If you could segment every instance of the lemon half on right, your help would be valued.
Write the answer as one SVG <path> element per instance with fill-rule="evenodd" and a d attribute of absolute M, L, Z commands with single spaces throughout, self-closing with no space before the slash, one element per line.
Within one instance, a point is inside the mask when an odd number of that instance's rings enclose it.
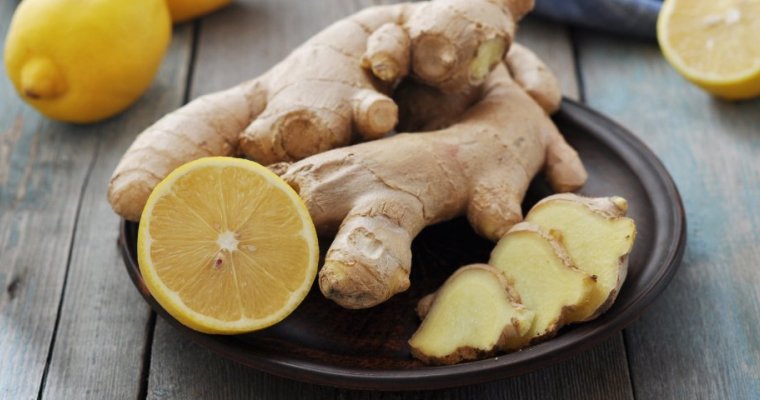
<path fill-rule="evenodd" d="M 658 42 L 666 59 L 681 75 L 710 93 L 728 99 L 745 99 L 760 95 L 760 0 L 665 0 L 658 18 L 657 29 Z"/>

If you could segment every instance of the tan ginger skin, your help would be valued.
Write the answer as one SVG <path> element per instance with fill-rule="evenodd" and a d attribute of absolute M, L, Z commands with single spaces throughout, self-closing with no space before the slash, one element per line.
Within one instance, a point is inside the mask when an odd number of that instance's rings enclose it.
<path fill-rule="evenodd" d="M 502 59 L 514 36 L 515 21 L 532 9 L 533 0 L 436 0 L 431 2 L 408 3 L 368 8 L 333 24 L 310 39 L 262 76 L 229 89 L 201 97 L 164 117 L 140 134 L 121 160 L 111 179 L 108 196 L 113 209 L 125 219 L 137 221 L 152 189 L 173 170 L 184 163 L 206 156 L 231 156 L 241 153 L 262 164 L 296 160 L 350 143 L 354 131 L 366 139 L 381 138 L 393 129 L 398 119 L 398 107 L 388 96 L 395 82 L 407 75 L 449 93 L 465 91 L 482 83 L 491 69 Z"/>
<path fill-rule="evenodd" d="M 445 93 L 438 88 L 408 80 L 401 83 L 394 93 L 393 97 L 399 108 L 399 123 L 396 130 L 410 132 L 434 130 L 445 128 L 458 119 L 460 115 L 481 98 L 483 93 L 483 85 L 469 87 L 454 93 Z M 513 43 L 510 48 L 504 60 L 512 77 L 544 110 L 547 114 L 551 114 L 558 110 L 562 99 L 561 89 L 558 81 L 551 71 L 536 54 L 527 48 L 517 43 Z"/>
<path fill-rule="evenodd" d="M 321 153 L 292 164 L 281 164 L 272 167 L 303 197 L 319 233 L 336 235 L 319 276 L 319 285 L 325 296 L 348 308 L 364 308 L 373 306 L 408 288 L 411 263 L 411 242 L 424 227 L 465 214 L 477 233 L 495 241 L 522 219 L 521 203 L 530 181 L 542 168 L 555 191 L 572 191 L 583 185 L 587 176 L 577 153 L 567 144 L 543 109 L 512 79 L 504 66 L 499 66 L 489 75 L 482 100 L 465 112 L 458 123 L 444 129 L 427 133 L 401 134 L 383 140 L 364 143 Z"/>

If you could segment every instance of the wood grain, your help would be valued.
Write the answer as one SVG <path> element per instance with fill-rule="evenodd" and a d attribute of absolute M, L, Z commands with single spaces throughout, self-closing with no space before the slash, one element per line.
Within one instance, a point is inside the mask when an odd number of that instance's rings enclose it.
<path fill-rule="evenodd" d="M 682 267 L 667 290 L 641 319 L 626 331 L 632 378 L 638 399 L 688 398 L 693 399 L 760 399 L 760 336 L 756 333 L 760 323 L 760 270 L 757 265 L 760 254 L 760 163 L 756 160 L 760 152 L 760 100 L 734 103 L 713 99 L 678 76 L 664 61 L 656 45 L 582 33 L 580 37 L 580 58 L 587 102 L 616 119 L 639 135 L 663 160 L 679 186 L 684 200 L 689 225 L 687 250 Z"/>
<path fill-rule="evenodd" d="M 0 116 L 0 361 L 0 399 L 27 399 L 37 397 L 45 371 L 50 347 L 54 335 L 60 300 L 65 283 L 71 242 L 76 229 L 76 217 L 80 207 L 81 192 L 90 174 L 97 144 L 97 132 L 91 130 L 54 122 L 43 117 L 21 101 L 7 78 L 4 64 L 0 64 L 0 102 L 2 109 Z M 6 32 L 16 3 L 4 1 L 0 5 L 0 32 Z"/>
<path fill-rule="evenodd" d="M 621 336 L 616 336 L 593 350 L 562 364 L 512 379 L 454 389 L 418 392 L 378 392 L 342 390 L 288 380 L 249 369 L 222 358 L 180 336 L 168 323 L 158 320 L 156 326 L 148 399 L 244 399 L 257 398 L 277 400 L 282 399 L 402 399 L 477 399 L 490 400 L 514 398 L 519 399 L 593 399 L 632 400 L 625 362 L 621 363 L 618 351 L 623 346 Z"/>
<path fill-rule="evenodd" d="M 244 367 L 214 354 L 208 350 L 200 347 L 181 336 L 166 322 L 159 319 L 156 324 L 147 399 L 163 399 L 297 399 L 302 400 L 336 398 L 337 390 L 327 387 L 307 384 L 276 377 Z"/>
<path fill-rule="evenodd" d="M 147 397 L 153 399 L 176 398 L 305 398 L 494 398 L 514 397 L 541 398 L 553 395 L 569 399 L 631 399 L 632 394 L 621 335 L 569 362 L 516 379 L 438 392 L 398 393 L 381 394 L 333 389 L 286 380 L 242 367 L 219 357 L 185 340 L 167 324 L 159 320 L 155 331 Z M 191 87 L 192 97 L 228 87 L 265 71 L 308 37 L 333 21 L 370 3 L 366 1 L 307 2 L 270 0 L 266 1 L 238 1 L 233 6 L 203 20 L 200 29 L 200 35 Z M 521 31 L 520 41 L 534 48 L 561 77 L 566 94 L 576 98 L 578 93 L 572 52 L 566 31 L 539 21 L 527 21 Z"/>
<path fill-rule="evenodd" d="M 622 337 L 616 336 L 593 350 L 564 363 L 549 368 L 511 379 L 447 390 L 407 393 L 378 393 L 347 391 L 341 391 L 341 398 L 356 399 L 475 399 L 491 400 L 504 399 L 605 399 L 614 400 L 633 399 L 630 389 L 626 364 L 620 362 L 619 351 L 622 346 Z"/>
<path fill-rule="evenodd" d="M 174 30 L 172 43 L 154 83 L 146 95 L 125 113 L 93 128 L 98 136 L 98 151 L 89 181 L 84 190 L 71 259 L 58 330 L 43 394 L 44 399 L 101 398 L 137 398 L 141 387 L 143 352 L 147 351 L 146 332 L 150 312 L 123 272 L 121 258 L 116 246 L 118 219 L 105 199 L 108 182 L 117 162 L 138 133 L 165 113 L 182 104 L 192 45 L 192 25 L 183 25 Z"/>

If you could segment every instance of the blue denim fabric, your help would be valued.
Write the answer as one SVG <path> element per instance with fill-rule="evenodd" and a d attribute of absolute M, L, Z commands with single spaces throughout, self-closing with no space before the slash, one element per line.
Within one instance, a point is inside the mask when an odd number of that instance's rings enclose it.
<path fill-rule="evenodd" d="M 657 15 L 662 4 L 662 0 L 536 0 L 533 15 L 537 15 L 565 23 L 645 38 L 654 38 Z"/>

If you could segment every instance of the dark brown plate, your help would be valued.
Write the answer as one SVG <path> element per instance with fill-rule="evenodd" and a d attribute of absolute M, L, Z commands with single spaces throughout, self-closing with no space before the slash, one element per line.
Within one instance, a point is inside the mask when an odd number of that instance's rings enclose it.
<path fill-rule="evenodd" d="M 182 333 L 197 343 L 239 363 L 291 379 L 340 387 L 383 390 L 431 389 L 470 384 L 514 376 L 555 363 L 590 348 L 634 321 L 667 285 L 681 261 L 686 240 L 684 211 L 676 186 L 659 160 L 644 144 L 628 131 L 601 115 L 574 101 L 565 100 L 555 120 L 567 139 L 579 152 L 589 172 L 588 183 L 580 193 L 593 196 L 619 195 L 629 199 L 629 214 L 637 222 L 638 236 L 631 256 L 627 279 L 613 307 L 597 320 L 564 329 L 556 338 L 518 352 L 484 360 L 443 367 L 424 366 L 410 356 L 407 341 L 419 323 L 414 311 L 417 300 L 438 287 L 457 267 L 470 263 L 487 261 L 494 244 L 475 235 L 465 220 L 459 219 L 426 228 L 413 243 L 412 287 L 384 304 L 368 310 L 352 311 L 343 309 L 322 297 L 316 286 L 295 312 L 281 323 L 256 333 L 233 336 L 221 336 L 201 334 L 183 326 L 165 312 L 144 288 L 136 261 L 137 223 L 122 222 L 120 242 L 129 275 L 153 309 Z M 551 192 L 539 176 L 533 183 L 524 204 L 525 209 Z M 330 243 L 330 238 L 321 238 L 323 249 Z"/>

